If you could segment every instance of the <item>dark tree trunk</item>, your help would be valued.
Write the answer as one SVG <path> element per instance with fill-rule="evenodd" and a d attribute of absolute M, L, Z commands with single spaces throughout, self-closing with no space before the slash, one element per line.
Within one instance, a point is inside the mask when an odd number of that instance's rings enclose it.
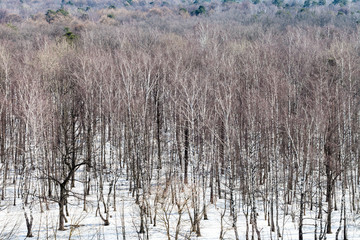
<path fill-rule="evenodd" d="M 187 184 L 188 182 L 188 173 L 189 155 L 189 147 L 190 149 L 189 142 L 189 132 L 188 123 L 187 121 L 185 126 L 184 133 L 184 139 L 185 137 L 184 143 L 185 147 L 184 152 L 184 183 Z"/>

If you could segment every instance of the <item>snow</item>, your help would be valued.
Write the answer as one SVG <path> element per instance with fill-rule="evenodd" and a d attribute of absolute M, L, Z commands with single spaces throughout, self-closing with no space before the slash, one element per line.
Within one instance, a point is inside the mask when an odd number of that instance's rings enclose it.
<path fill-rule="evenodd" d="M 176 204 L 171 204 L 171 190 L 166 190 L 164 175 L 160 180 L 160 186 L 152 184 L 150 194 L 144 199 L 149 206 L 153 219 L 155 209 L 154 202 L 156 194 L 161 197 L 157 205 L 157 223 L 154 227 L 151 217 L 145 218 L 146 234 L 139 234 L 140 218 L 140 209 L 129 189 L 129 181 L 127 181 L 125 168 L 117 169 L 118 180 L 116 184 L 116 209 L 115 211 L 112 198 L 110 202 L 110 225 L 104 227 L 104 223 L 96 212 L 97 204 L 96 179 L 92 178 L 90 195 L 86 197 L 87 212 L 83 210 L 83 199 L 74 196 L 80 196 L 84 193 L 83 184 L 80 180 L 85 172 L 85 165 L 77 171 L 75 186 L 72 191 L 76 195 L 68 197 L 68 221 L 65 225 L 66 231 L 58 231 L 58 204 L 49 200 L 45 203 L 42 199 L 42 213 L 40 206 L 40 199 L 34 198 L 33 210 L 34 222 L 32 230 L 35 239 L 94 239 L 123 240 L 122 211 L 124 216 L 126 239 L 148 239 L 159 240 L 168 239 L 166 228 L 166 217 L 169 217 L 170 239 L 175 239 L 176 226 L 179 216 Z M 226 209 L 223 221 L 223 239 L 235 239 L 235 234 L 232 226 L 233 220 L 229 213 L 229 200 L 217 199 L 213 205 L 209 203 L 210 188 L 206 189 L 207 220 L 202 219 L 200 223 L 201 236 L 196 236 L 196 233 L 191 231 L 191 221 L 188 214 L 193 212 L 191 197 L 194 186 L 190 183 L 186 186 L 179 179 L 174 181 L 175 191 L 180 204 L 183 208 L 181 219 L 180 230 L 178 239 L 188 239 L 211 240 L 220 238 L 221 226 L 221 213 Z M 27 229 L 21 202 L 21 198 L 17 198 L 17 205 L 13 206 L 14 188 L 11 181 L 7 183 L 7 198 L 0 202 L 0 220 L 2 228 L 0 228 L 0 239 L 26 239 Z M 298 239 L 298 231 L 299 205 L 284 205 L 282 196 L 279 196 L 279 225 L 282 238 L 287 240 Z M 320 221 L 324 230 L 327 205 L 323 196 L 323 220 L 317 219 L 316 208 L 312 211 L 307 210 L 304 216 L 303 231 L 305 240 L 315 239 L 315 221 L 318 226 L 317 236 L 319 235 Z M 257 214 L 257 225 L 261 235 L 261 239 L 279 239 L 269 226 L 264 214 L 262 198 L 257 195 L 256 200 Z M 347 239 L 360 239 L 360 215 L 347 209 Z M 237 228 L 240 239 L 246 239 L 246 219 L 244 213 L 247 206 L 240 201 L 241 197 L 236 195 Z M 340 214 L 341 192 L 337 192 L 338 210 L 332 212 L 332 234 L 325 234 L 328 240 L 336 239 L 336 233 L 340 220 Z M 107 200 L 108 187 L 111 177 L 105 175 L 104 196 Z M 201 187 L 196 187 L 200 202 L 199 207 L 203 208 Z M 253 234 L 250 222 L 250 205 L 249 210 L 249 240 Z M 343 239 L 342 230 L 339 235 L 339 239 Z M 285 206 L 288 210 L 288 214 L 284 215 Z M 256 231 L 253 238 L 257 239 Z M 349 202 L 348 195 L 345 202 Z M 100 205 L 102 213 L 104 208 Z M 299 204 L 297 199 L 294 204 Z M 110 175 L 114 174 L 109 170 Z M 308 204 L 305 209 L 309 209 Z"/>
<path fill-rule="evenodd" d="M 35 204 L 33 211 L 34 215 L 34 222 L 33 231 L 34 239 L 122 239 L 122 229 L 121 218 L 122 204 L 124 204 L 124 210 L 126 239 L 145 239 L 144 235 L 136 233 L 139 231 L 139 208 L 128 190 L 128 182 L 123 178 L 117 182 L 117 208 L 115 212 L 111 206 L 110 226 L 104 226 L 102 221 L 99 216 L 96 216 L 96 194 L 94 191 L 87 199 L 87 211 L 83 211 L 83 203 L 81 199 L 77 199 L 73 197 L 69 197 L 69 216 L 65 231 L 57 231 L 58 211 L 57 204 L 53 202 L 48 202 L 49 210 L 44 210 L 41 214 L 39 204 Z M 188 216 L 187 209 L 183 212 L 179 239 L 200 239 L 204 240 L 219 239 L 221 223 L 220 217 L 225 205 L 225 199 L 218 199 L 215 204 L 208 204 L 207 208 L 208 220 L 200 220 L 201 236 L 197 237 L 190 229 L 190 221 Z M 23 211 L 19 203 L 15 206 L 11 206 L 12 196 L 10 193 L 12 188 L 9 186 L 8 192 L 6 200 L 1 202 L 0 221 L 5 228 L 1 234 L 2 238 L 14 227 L 16 228 L 12 237 L 5 239 L 25 239 L 27 231 Z M 280 210 L 279 215 L 279 225 L 283 235 L 283 239 L 298 239 L 298 208 L 288 205 L 289 213 L 293 212 L 296 216 L 293 222 L 291 214 L 283 216 L 283 205 Z M 167 239 L 167 237 L 162 207 L 158 205 L 158 213 L 157 224 L 155 227 L 149 222 L 147 223 L 149 239 Z M 277 239 L 274 233 L 271 232 L 262 210 L 262 204 L 259 198 L 257 203 L 258 219 L 258 228 L 261 234 L 261 239 Z M 347 211 L 348 239 L 360 239 L 360 222 L 357 214 Z M 314 211 L 307 211 L 304 217 L 304 239 L 314 239 L 314 229 L 316 214 Z M 245 239 L 246 231 L 246 220 L 242 210 L 243 205 L 237 206 L 238 218 L 237 225 L 240 239 Z M 224 219 L 224 239 L 234 239 L 235 237 L 231 219 L 227 210 Z M 176 204 L 174 205 L 170 214 L 170 229 L 171 239 L 174 239 L 176 224 L 178 217 Z M 333 233 L 326 235 L 327 239 L 335 239 L 336 231 L 339 224 L 340 211 L 333 211 Z M 77 183 L 74 192 L 82 192 L 82 183 Z M 185 191 L 178 196 L 183 196 L 189 193 L 190 189 L 185 187 Z M 149 202 L 154 200 L 154 194 L 150 197 Z M 251 238 L 251 225 L 250 226 L 249 233 Z M 170 202 L 164 202 L 171 207 Z M 325 211 L 322 217 L 326 217 Z M 341 232 L 339 239 L 342 239 Z"/>

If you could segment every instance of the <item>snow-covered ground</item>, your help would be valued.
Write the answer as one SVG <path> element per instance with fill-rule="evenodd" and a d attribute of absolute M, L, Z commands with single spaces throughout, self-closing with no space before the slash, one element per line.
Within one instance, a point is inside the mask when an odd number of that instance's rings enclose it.
<path fill-rule="evenodd" d="M 99 215 L 96 216 L 97 200 L 95 190 L 87 199 L 87 211 L 83 211 L 83 201 L 70 196 L 68 207 L 69 212 L 68 221 L 65 225 L 66 231 L 58 231 L 58 204 L 53 202 L 48 202 L 49 210 L 45 210 L 45 204 L 43 203 L 43 212 L 41 213 L 38 200 L 34 205 L 33 212 L 34 220 L 33 231 L 34 239 L 123 239 L 123 229 L 121 217 L 124 208 L 125 230 L 126 239 L 146 239 L 146 234 L 138 234 L 140 223 L 139 208 L 128 189 L 128 183 L 124 178 L 120 178 L 116 185 L 117 191 L 116 211 L 111 203 L 110 214 L 110 225 L 105 227 Z M 220 238 L 221 226 L 221 217 L 225 204 L 225 200 L 221 199 L 214 204 L 207 204 L 207 210 L 208 220 L 201 220 L 200 224 L 201 236 L 197 236 L 192 230 L 187 209 L 184 203 L 184 209 L 180 226 L 180 234 L 178 239 L 199 239 L 208 240 Z M 8 197 L 7 201 L 1 201 L 1 209 L 0 213 L 1 231 L 0 239 L 25 239 L 27 230 L 20 198 L 16 206 L 11 205 L 12 198 Z M 148 217 L 145 223 L 149 239 L 168 239 L 166 231 L 166 217 L 167 212 L 170 219 L 170 239 L 175 239 L 175 230 L 178 218 L 176 205 L 172 205 L 164 200 L 164 205 L 158 204 L 157 224 L 155 228 Z M 298 239 L 298 210 L 291 210 L 296 208 L 288 205 L 288 215 L 283 217 L 283 205 L 279 210 L 279 225 L 282 239 Z M 263 212 L 261 200 L 258 198 L 258 216 L 257 223 L 262 239 L 277 239 L 276 235 L 271 232 Z M 360 239 L 360 219 L 356 219 L 356 214 L 348 212 L 347 217 L 348 231 L 347 235 L 348 239 Z M 304 239 L 315 239 L 315 225 L 316 213 L 308 211 L 304 217 Z M 240 239 L 245 239 L 246 233 L 246 221 L 242 205 L 237 205 L 238 217 L 237 226 Z M 228 210 L 223 219 L 224 239 L 235 239 L 232 223 Z M 340 219 L 340 211 L 333 211 L 333 233 L 325 235 L 327 239 L 335 239 Z M 82 192 L 82 183 L 77 183 L 74 192 Z M 190 193 L 190 188 L 185 187 L 183 193 L 178 193 L 180 197 Z M 249 222 L 249 237 L 251 240 L 251 226 Z M 153 201 L 154 196 L 150 195 L 148 201 Z M 11 186 L 7 196 L 11 196 Z M 338 239 L 343 239 L 341 232 Z M 13 231 L 12 236 L 6 235 Z M 325 221 L 326 213 L 324 212 L 323 216 Z M 190 206 L 189 211 L 192 211 Z"/>
<path fill-rule="evenodd" d="M 145 234 L 139 233 L 140 225 L 140 209 L 129 189 L 131 184 L 126 179 L 126 168 L 112 165 L 119 178 L 116 182 L 116 205 L 114 209 L 113 192 L 110 196 L 110 225 L 106 226 L 97 212 L 98 194 L 96 187 L 97 181 L 95 177 L 91 181 L 90 195 L 86 197 L 86 211 L 83 210 L 84 202 L 81 196 L 84 192 L 83 184 L 80 180 L 85 172 L 85 166 L 81 167 L 76 173 L 75 187 L 71 189 L 71 193 L 68 199 L 68 221 L 65 225 L 65 231 L 58 231 L 59 217 L 58 203 L 49 200 L 45 201 L 35 197 L 29 197 L 30 201 L 34 200 L 32 211 L 34 219 L 32 230 L 34 239 L 94 239 L 124 240 L 123 233 L 125 233 L 125 239 L 152 239 L 156 240 L 175 239 L 177 224 L 179 231 L 178 239 L 193 239 L 206 240 L 219 239 L 222 231 L 222 239 L 235 239 L 233 224 L 233 218 L 230 214 L 229 207 L 229 195 L 226 199 L 216 199 L 213 205 L 209 203 L 210 195 L 210 187 L 206 189 L 205 195 L 207 210 L 207 221 L 202 217 L 200 223 L 200 236 L 191 230 L 191 218 L 193 215 L 193 207 L 191 202 L 194 186 L 190 183 L 186 185 L 180 180 L 173 180 L 173 190 L 166 190 L 166 180 L 164 174 L 159 181 L 159 186 L 152 184 L 151 189 L 144 199 L 148 207 L 148 217 L 144 218 L 145 222 Z M 296 205 L 284 205 L 280 195 L 279 200 L 278 224 L 281 235 L 279 238 L 276 232 L 272 232 L 264 212 L 263 198 L 256 196 L 257 215 L 257 226 L 260 233 L 261 239 L 288 239 L 286 240 L 298 239 L 299 219 L 299 199 L 293 201 Z M 10 180 L 7 185 L 7 198 L 0 202 L 0 239 L 26 239 L 27 229 L 21 197 L 18 196 L 16 206 L 13 205 L 14 188 Z M 304 239 L 319 239 L 320 233 L 324 231 L 327 214 L 327 205 L 323 196 L 322 219 L 317 219 L 318 213 L 315 206 L 312 211 L 305 211 L 303 226 Z M 239 195 L 239 191 L 235 191 L 237 219 L 237 228 L 239 239 L 246 239 L 246 223 L 248 222 L 248 239 L 258 239 L 256 232 L 252 232 L 252 226 L 250 220 L 250 207 L 243 204 Z M 360 239 L 360 213 L 352 212 L 347 208 L 347 239 Z M 336 193 L 338 210 L 332 212 L 332 234 L 325 234 L 322 239 L 336 239 L 336 234 L 340 221 L 341 192 Z M 104 174 L 104 196 L 107 201 L 108 187 L 114 173 L 108 175 Z M 182 209 L 180 225 L 177 205 L 172 200 L 174 192 Z M 203 205 L 202 199 L 203 193 L 201 187 L 196 187 L 200 209 Z M 343 231 L 339 231 L 338 239 L 343 239 Z M 157 215 L 155 227 L 153 220 L 156 210 Z M 156 193 L 160 198 L 155 206 Z M 246 208 L 248 212 L 248 221 L 245 217 Z M 336 189 L 342 189 L 339 181 Z M 25 209 L 29 216 L 29 205 Z M 36 173 L 32 179 L 36 181 Z M 347 195 L 346 202 L 350 203 Z M 109 144 L 106 151 L 109 152 Z M 221 218 L 225 208 L 225 214 Z M 104 210 L 101 203 L 100 208 Z M 309 209 L 308 204 L 305 209 Z"/>

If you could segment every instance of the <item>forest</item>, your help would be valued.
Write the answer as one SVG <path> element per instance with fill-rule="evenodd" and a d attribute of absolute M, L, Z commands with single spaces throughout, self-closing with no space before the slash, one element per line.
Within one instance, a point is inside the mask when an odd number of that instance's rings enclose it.
<path fill-rule="evenodd" d="M 155 1 L 137 0 L 112 1 L 80 0 L 63 1 L 2 0 L 0 7 L 0 239 L 168 239 L 233 239 L 237 240 L 286 239 L 360 239 L 360 3 L 343 0 L 326 1 L 236 0 Z"/>

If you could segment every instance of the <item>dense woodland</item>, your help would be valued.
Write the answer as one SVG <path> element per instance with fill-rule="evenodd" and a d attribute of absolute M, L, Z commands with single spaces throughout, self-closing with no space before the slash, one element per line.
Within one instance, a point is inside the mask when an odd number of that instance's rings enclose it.
<path fill-rule="evenodd" d="M 313 239 L 324 239 L 331 233 L 340 239 L 347 239 L 347 223 L 360 215 L 360 39 L 358 27 L 360 16 L 357 3 L 318 3 L 248 2 L 146 3 L 136 2 L 112 6 L 111 2 L 89 7 L 82 1 L 66 3 L 20 1 L 16 3 L 1 1 L 9 10 L 0 10 L 0 137 L 0 206 L 17 205 L 23 210 L 29 237 L 33 236 L 32 227 L 34 211 L 47 211 L 50 204 L 56 204 L 58 211 L 58 230 L 64 230 L 68 215 L 68 198 L 77 198 L 86 212 L 89 194 L 97 195 L 96 214 L 107 225 L 112 224 L 110 215 L 120 207 L 116 187 L 121 178 L 129 181 L 128 189 L 139 209 L 139 238 L 148 239 L 149 225 L 156 225 L 160 218 L 165 223 L 171 211 L 176 211 L 178 225 L 186 215 L 190 220 L 187 228 L 201 237 L 200 222 L 207 220 L 207 208 L 221 199 L 226 203 L 222 216 L 231 219 L 235 239 L 262 239 L 256 223 L 261 214 L 265 218 L 275 239 L 281 239 L 283 228 L 280 216 L 288 214 L 297 225 L 298 239 L 303 239 L 303 221 L 309 211 L 315 212 Z M 179 227 L 174 233 L 168 232 L 168 239 L 182 239 Z M 238 236 L 237 224 L 246 226 L 246 236 Z M 245 215 L 246 222 L 237 223 L 240 215 Z M 73 191 L 75 185 L 82 186 L 82 192 Z M 331 218 L 334 212 L 340 213 L 340 219 Z M 338 228 L 331 227 L 334 221 L 339 221 Z M 222 239 L 224 234 L 220 233 L 215 237 Z M 25 4 L 31 7 L 15 8 Z M 184 188 L 192 190 L 186 195 Z"/>

